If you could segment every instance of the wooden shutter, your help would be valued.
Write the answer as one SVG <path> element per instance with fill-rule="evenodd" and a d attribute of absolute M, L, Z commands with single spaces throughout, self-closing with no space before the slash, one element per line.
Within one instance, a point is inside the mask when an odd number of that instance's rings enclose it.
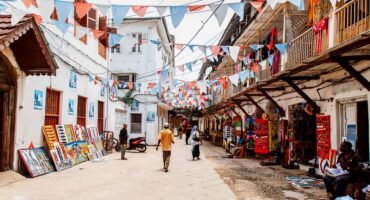
<path fill-rule="evenodd" d="M 83 27 L 87 27 L 88 23 L 88 19 L 87 15 L 86 15 L 80 19 L 77 15 L 76 11 L 75 9 L 74 16 L 75 23 L 74 26 L 74 34 L 76 37 L 76 25 L 83 26 Z M 84 44 L 87 44 L 87 35 L 85 35 L 79 39 L 81 40 Z M 84 0 L 75 0 L 75 2 L 86 3 L 86 1 Z"/>
<path fill-rule="evenodd" d="M 97 10 L 92 8 L 93 9 L 90 9 L 87 15 L 87 27 L 94 30 L 95 29 L 97 28 L 97 24 L 98 16 L 97 18 L 98 13 L 97 15 Z"/>
<path fill-rule="evenodd" d="M 103 128 L 104 122 L 104 102 L 98 101 L 98 120 L 97 125 L 99 132 L 102 132 L 104 127 Z"/>
<path fill-rule="evenodd" d="M 78 104 L 77 111 L 77 124 L 81 126 L 86 126 L 86 109 L 87 103 L 86 105 L 87 99 L 87 98 L 80 96 L 78 96 L 78 101 L 77 106 Z"/>
<path fill-rule="evenodd" d="M 44 125 L 51 125 L 55 126 L 55 125 L 59 124 L 60 108 L 60 93 L 61 92 L 50 89 L 47 89 L 46 92 L 45 112 L 45 120 Z"/>

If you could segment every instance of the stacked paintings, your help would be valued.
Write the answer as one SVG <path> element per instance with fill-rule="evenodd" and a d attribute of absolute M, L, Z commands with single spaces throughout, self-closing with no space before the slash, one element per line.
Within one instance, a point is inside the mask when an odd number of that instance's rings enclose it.
<path fill-rule="evenodd" d="M 54 150 L 50 150 L 50 154 L 53 161 L 56 169 L 57 171 L 61 171 L 72 167 L 73 165 L 72 160 L 68 157 L 63 143 L 54 143 Z"/>
<path fill-rule="evenodd" d="M 21 149 L 18 151 L 19 155 L 31 177 L 34 177 L 49 173 L 54 171 L 54 168 L 47 155 L 44 147 L 38 147 L 40 148 L 26 149 Z"/>

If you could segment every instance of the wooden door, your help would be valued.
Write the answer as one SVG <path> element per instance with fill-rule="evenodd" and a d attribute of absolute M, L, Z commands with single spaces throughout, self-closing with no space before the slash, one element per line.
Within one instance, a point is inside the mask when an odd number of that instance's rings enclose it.
<path fill-rule="evenodd" d="M 98 101 L 98 112 L 97 117 L 98 115 L 97 127 L 99 132 L 101 133 L 103 131 L 104 127 L 104 102 Z"/>
<path fill-rule="evenodd" d="M 86 127 L 86 116 L 87 98 L 80 96 L 78 96 L 77 113 L 77 123 L 78 125 Z"/>

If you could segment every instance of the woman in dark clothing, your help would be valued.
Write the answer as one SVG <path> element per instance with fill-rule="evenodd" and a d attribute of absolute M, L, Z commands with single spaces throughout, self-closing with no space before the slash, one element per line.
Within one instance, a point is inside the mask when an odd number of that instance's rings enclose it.
<path fill-rule="evenodd" d="M 188 141 L 192 131 L 191 127 L 189 127 L 186 132 L 186 137 L 185 142 L 186 140 L 186 145 L 189 145 Z"/>
<path fill-rule="evenodd" d="M 337 165 L 341 167 L 344 170 L 346 170 L 350 173 L 334 177 L 329 175 L 325 175 L 324 180 L 329 199 L 334 199 L 338 197 L 345 196 L 346 196 L 346 188 L 349 183 L 353 182 L 359 169 L 359 164 L 354 151 L 352 149 L 352 144 L 349 142 L 345 141 L 341 143 L 340 148 L 340 155 L 338 156 Z M 332 167 L 336 168 L 336 166 Z"/>

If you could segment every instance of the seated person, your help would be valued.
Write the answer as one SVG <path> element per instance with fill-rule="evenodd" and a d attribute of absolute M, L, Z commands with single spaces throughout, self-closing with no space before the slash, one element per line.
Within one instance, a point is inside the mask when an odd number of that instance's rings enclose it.
<path fill-rule="evenodd" d="M 359 165 L 358 159 L 356 158 L 355 153 L 352 149 L 352 144 L 349 142 L 345 141 L 343 142 L 342 142 L 339 149 L 341 153 L 340 153 L 338 157 L 337 164 L 344 170 L 346 170 L 350 173 L 334 177 L 327 174 L 326 174 L 324 178 L 324 181 L 328 195 L 329 199 L 334 199 L 338 197 L 344 196 L 348 195 L 346 193 L 346 189 L 347 185 L 355 180 L 356 173 L 360 170 Z M 334 169 L 338 166 L 333 166 Z"/>

